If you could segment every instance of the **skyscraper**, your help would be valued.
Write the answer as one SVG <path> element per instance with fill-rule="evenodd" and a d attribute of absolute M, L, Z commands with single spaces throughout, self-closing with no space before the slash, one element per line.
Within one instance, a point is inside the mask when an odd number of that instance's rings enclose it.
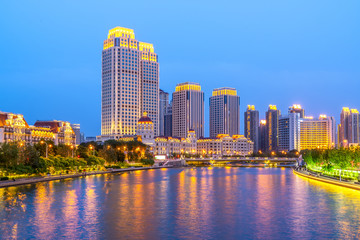
<path fill-rule="evenodd" d="M 304 118 L 305 117 L 305 113 L 304 109 L 302 109 L 301 105 L 297 104 L 294 104 L 288 108 L 288 113 L 298 113 L 300 114 L 300 118 Z"/>
<path fill-rule="evenodd" d="M 256 152 L 260 149 L 259 142 L 259 112 L 256 110 L 254 105 L 247 105 L 247 110 L 244 114 L 244 136 L 254 142 L 254 152 Z"/>
<path fill-rule="evenodd" d="M 169 94 L 160 89 L 159 96 L 159 134 L 160 136 L 164 136 L 165 134 L 165 115 L 167 111 L 169 104 Z"/>
<path fill-rule="evenodd" d="M 283 151 L 300 150 L 300 113 L 295 112 L 291 112 L 286 116 L 281 116 L 279 119 L 279 150 Z"/>
<path fill-rule="evenodd" d="M 348 129 L 348 140 L 349 144 L 359 144 L 359 113 L 357 109 L 351 109 L 350 112 L 348 123 L 349 124 Z"/>
<path fill-rule="evenodd" d="M 177 84 L 175 91 L 173 94 L 172 117 L 172 132 L 173 136 L 186 138 L 187 134 L 190 129 L 194 130 L 197 137 L 204 137 L 204 94 L 201 90 L 201 86 L 197 83 L 185 82 L 186 83 Z"/>
<path fill-rule="evenodd" d="M 359 121 L 359 113 L 357 109 L 350 109 L 346 107 L 345 106 L 342 110 L 340 117 L 340 122 L 338 135 L 339 139 L 339 143 L 341 147 L 347 147 L 350 145 L 359 144 L 360 142 Z"/>
<path fill-rule="evenodd" d="M 343 107 L 342 110 L 340 117 L 340 122 L 338 135 L 340 148 L 341 147 L 345 147 L 348 146 L 348 131 L 349 121 L 350 109 L 347 107 Z"/>
<path fill-rule="evenodd" d="M 266 113 L 266 150 L 269 151 L 276 151 L 278 150 L 279 142 L 278 136 L 279 132 L 279 125 L 278 127 L 279 122 L 280 110 L 277 110 L 277 109 L 276 105 L 269 105 L 268 111 Z"/>
<path fill-rule="evenodd" d="M 166 113 L 164 117 L 164 136 L 168 137 L 171 136 L 172 136 L 172 101 L 168 106 L 166 112 Z"/>
<path fill-rule="evenodd" d="M 209 101 L 210 106 L 209 110 L 210 118 L 209 124 L 210 136 L 211 138 L 215 138 L 219 134 L 228 134 L 231 136 L 238 135 L 240 131 L 239 127 L 240 123 L 239 121 L 240 117 L 239 113 L 240 109 L 240 98 L 237 94 L 236 89 L 232 88 L 222 87 L 224 88 L 218 88 L 213 90 L 212 95 Z"/>
<path fill-rule="evenodd" d="M 260 120 L 259 131 L 259 150 L 262 150 L 260 151 L 265 152 L 267 148 L 266 147 L 266 134 L 267 136 L 266 131 L 267 126 L 266 124 L 266 120 Z"/>
<path fill-rule="evenodd" d="M 121 27 L 116 27 L 108 31 L 108 38 L 104 41 L 102 55 L 102 107 L 101 130 L 102 137 L 119 139 L 118 138 L 125 135 L 136 135 L 137 122 L 143 112 L 146 112 L 153 122 L 155 135 L 158 135 L 159 127 L 159 70 L 158 57 L 152 44 L 138 41 L 135 38 L 134 30 Z"/>

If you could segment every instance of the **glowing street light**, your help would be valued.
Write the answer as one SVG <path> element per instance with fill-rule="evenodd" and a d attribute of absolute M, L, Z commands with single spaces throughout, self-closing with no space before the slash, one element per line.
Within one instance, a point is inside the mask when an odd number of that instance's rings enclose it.
<path fill-rule="evenodd" d="M 46 158 L 48 158 L 48 148 L 50 147 L 51 149 L 52 145 L 50 143 L 49 145 L 44 141 L 43 140 L 39 142 L 41 143 L 39 144 L 45 144 L 46 146 Z"/>
<path fill-rule="evenodd" d="M 74 158 L 74 146 L 72 144 L 71 147 L 70 147 L 72 151 L 72 158 Z"/>

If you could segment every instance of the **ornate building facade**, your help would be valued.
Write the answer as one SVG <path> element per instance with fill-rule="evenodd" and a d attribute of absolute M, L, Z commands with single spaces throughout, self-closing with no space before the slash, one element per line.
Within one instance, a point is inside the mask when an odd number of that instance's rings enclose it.
<path fill-rule="evenodd" d="M 71 127 L 69 122 L 59 121 L 56 120 L 52 121 L 38 121 L 32 126 L 29 125 L 21 114 L 17 114 L 11 113 L 0 112 L 0 143 L 7 142 L 21 142 L 27 144 L 32 144 L 40 142 L 42 140 L 49 141 L 53 141 L 55 145 L 61 144 L 72 145 L 76 145 L 76 137 L 74 132 Z"/>

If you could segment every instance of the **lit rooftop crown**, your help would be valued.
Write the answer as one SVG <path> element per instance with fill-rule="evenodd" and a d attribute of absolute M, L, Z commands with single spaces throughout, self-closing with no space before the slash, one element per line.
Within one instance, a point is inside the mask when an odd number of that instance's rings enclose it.
<path fill-rule="evenodd" d="M 248 105 L 247 108 L 247 110 L 255 110 L 255 106 L 253 105 Z"/>
<path fill-rule="evenodd" d="M 135 37 L 134 30 L 132 29 L 121 27 L 116 27 L 114 28 L 109 30 L 108 37 L 108 39 L 118 37 L 125 37 L 133 39 L 135 39 Z"/>
<path fill-rule="evenodd" d="M 201 87 L 200 84 L 191 82 L 187 82 L 178 84 L 177 85 L 175 90 L 176 92 L 181 91 L 192 90 L 197 91 L 201 91 Z"/>
<path fill-rule="evenodd" d="M 319 117 L 319 119 L 326 119 L 327 117 L 327 115 L 323 114 L 322 113 Z"/>
<path fill-rule="evenodd" d="M 139 50 L 141 51 L 150 52 L 154 52 L 154 49 L 153 44 L 143 42 L 139 42 Z"/>
<path fill-rule="evenodd" d="M 293 109 L 302 109 L 301 106 L 302 105 L 296 104 L 292 104 L 294 105 L 290 107 Z"/>
<path fill-rule="evenodd" d="M 269 110 L 277 110 L 277 106 L 275 105 L 269 105 Z"/>
<path fill-rule="evenodd" d="M 359 111 L 356 109 L 351 109 L 351 113 L 358 114 L 359 114 Z"/>
<path fill-rule="evenodd" d="M 348 107 L 344 107 L 343 106 L 342 111 L 346 112 L 350 112 L 350 109 Z"/>
<path fill-rule="evenodd" d="M 227 95 L 232 95 L 236 96 L 237 94 L 237 93 L 236 89 L 227 87 L 222 87 L 224 88 L 218 88 L 213 90 L 212 95 L 212 96 Z"/>
<path fill-rule="evenodd" d="M 266 125 L 266 120 L 260 120 L 260 124 L 262 125 Z"/>

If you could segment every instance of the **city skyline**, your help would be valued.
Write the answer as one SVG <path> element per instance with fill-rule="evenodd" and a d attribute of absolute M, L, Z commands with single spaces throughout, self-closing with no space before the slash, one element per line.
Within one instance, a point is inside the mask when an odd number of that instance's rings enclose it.
<path fill-rule="evenodd" d="M 70 9 L 68 19 L 53 18 L 50 13 L 44 11 L 48 6 L 26 3 L 16 7 L 10 2 L 4 3 L 1 18 L 6 25 L 2 25 L 3 35 L 1 49 L 2 54 L 1 63 L 3 67 L 0 76 L 5 89 L 15 89 L 20 97 L 14 98 L 12 93 L 0 95 L 1 111 L 25 114 L 29 122 L 44 119 L 61 119 L 80 124 L 83 132 L 88 136 L 100 135 L 101 73 L 101 44 L 109 29 L 118 26 L 134 29 L 139 39 L 153 43 L 158 54 L 161 67 L 160 76 L 160 88 L 171 94 L 177 83 L 188 81 L 198 82 L 203 87 L 206 107 L 212 90 L 219 87 L 231 87 L 236 88 L 241 99 L 240 108 L 240 130 L 243 135 L 243 114 L 248 104 L 255 105 L 262 120 L 268 104 L 276 104 L 283 112 L 294 103 L 300 104 L 307 110 L 306 115 L 316 116 L 323 114 L 336 117 L 336 123 L 340 121 L 339 113 L 344 106 L 360 109 L 359 82 L 359 48 L 357 44 L 360 35 L 356 23 L 360 19 L 355 10 L 359 3 L 354 1 L 342 5 L 320 2 L 311 4 L 311 10 L 309 1 L 291 4 L 279 1 L 273 6 L 265 2 L 255 8 L 255 3 L 234 3 L 244 11 L 242 15 L 221 6 L 206 5 L 205 13 L 196 18 L 195 14 L 205 6 L 202 2 L 193 3 L 193 8 L 189 9 L 176 3 L 164 5 L 170 9 L 169 13 L 161 12 L 163 3 L 157 2 L 149 7 L 158 14 L 147 22 L 137 16 L 125 12 L 120 16 L 111 16 L 105 6 L 93 4 L 81 15 L 76 14 L 80 4 L 76 3 L 58 5 L 59 9 Z M 231 44 L 227 45 L 220 51 L 214 51 L 210 56 L 208 50 L 216 46 L 216 40 L 211 37 L 216 28 L 226 33 L 227 39 Z M 182 9 L 191 15 L 186 20 L 174 18 L 164 21 L 176 9 Z M 209 135 L 209 109 L 205 107 L 205 136 Z M 266 23 L 251 16 L 253 11 L 263 11 Z M 189 32 L 195 39 L 206 40 L 195 46 L 191 40 L 185 37 Z M 220 12 L 223 19 L 211 20 L 212 13 Z M 288 12 L 279 10 L 279 4 L 286 4 Z M 105 17 L 93 19 L 94 13 Z M 31 19 L 32 14 L 37 14 L 39 19 Z M 29 8 L 33 9 L 32 13 L 26 12 Z M 86 35 L 86 41 L 79 40 Z M 148 10 L 140 9 L 140 14 Z M 26 33 L 26 41 L 21 40 Z M 23 18 L 17 21 L 21 13 Z M 116 8 L 121 3 L 114 3 Z M 301 19 L 306 14 L 306 20 Z"/>

